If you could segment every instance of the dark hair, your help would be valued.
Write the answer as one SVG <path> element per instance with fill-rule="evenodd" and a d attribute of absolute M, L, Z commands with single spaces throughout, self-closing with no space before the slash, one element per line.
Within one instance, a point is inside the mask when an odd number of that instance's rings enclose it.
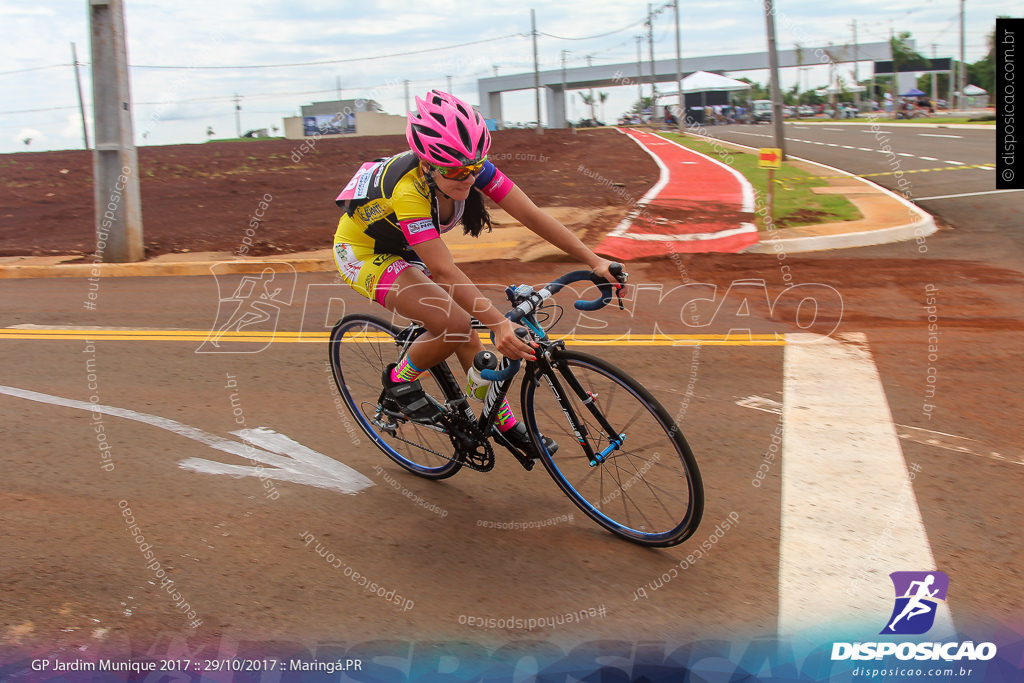
<path fill-rule="evenodd" d="M 492 229 L 492 225 L 488 210 L 485 205 L 483 196 L 479 189 L 473 186 L 466 200 L 462 220 L 464 233 L 474 237 L 478 237 L 485 227 L 489 233 Z"/>
<path fill-rule="evenodd" d="M 466 200 L 461 221 L 463 225 L 463 233 L 477 238 L 485 228 L 489 233 L 492 229 L 492 223 L 481 192 L 476 187 L 472 187 Z M 436 226 L 441 225 L 437 211 L 437 195 L 438 189 L 432 175 L 426 175 L 427 183 L 430 189 L 431 218 Z"/>

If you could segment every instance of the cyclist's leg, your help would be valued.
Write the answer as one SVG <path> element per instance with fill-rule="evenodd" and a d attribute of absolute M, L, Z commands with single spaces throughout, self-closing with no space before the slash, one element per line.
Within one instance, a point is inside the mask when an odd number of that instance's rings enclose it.
<path fill-rule="evenodd" d="M 473 359 L 467 350 L 459 352 L 460 348 L 475 339 L 479 346 L 479 340 L 471 329 L 471 317 L 457 305 L 445 289 L 435 283 L 418 267 L 405 267 L 394 279 L 383 298 L 383 303 L 386 308 L 404 317 L 419 321 L 426 330 L 411 346 L 408 356 L 410 361 L 420 370 L 425 370 L 445 360 L 454 353 L 459 353 L 460 362 L 465 367 L 464 357 L 468 357 L 470 365 Z M 379 291 L 377 301 L 381 300 Z"/>

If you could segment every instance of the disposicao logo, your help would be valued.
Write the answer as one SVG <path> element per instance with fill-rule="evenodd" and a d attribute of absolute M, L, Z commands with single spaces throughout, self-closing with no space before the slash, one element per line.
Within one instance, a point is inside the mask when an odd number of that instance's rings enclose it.
<path fill-rule="evenodd" d="M 939 602 L 945 602 L 949 586 L 949 578 L 943 571 L 919 572 L 902 571 L 889 574 L 895 589 L 895 604 L 887 625 L 879 634 L 919 635 L 926 633 L 933 626 Z"/>
<path fill-rule="evenodd" d="M 895 592 L 894 608 L 880 635 L 922 635 L 933 627 L 939 604 L 945 602 L 949 586 L 949 577 L 942 571 L 914 572 L 894 572 L 890 574 Z M 894 656 L 900 660 L 986 661 L 996 657 L 997 649 L 993 643 L 985 642 L 976 644 L 971 641 L 953 642 L 853 642 L 833 643 L 831 661 L 852 660 L 879 660 L 888 656 Z"/>

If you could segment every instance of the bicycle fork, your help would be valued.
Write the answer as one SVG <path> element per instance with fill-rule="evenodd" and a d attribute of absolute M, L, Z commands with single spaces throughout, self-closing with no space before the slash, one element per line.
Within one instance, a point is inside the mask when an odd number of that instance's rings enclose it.
<path fill-rule="evenodd" d="M 596 405 L 596 395 L 584 389 L 564 361 L 558 361 L 553 365 L 545 361 L 546 368 L 539 370 L 537 374 L 542 374 L 555 396 L 573 431 L 575 437 L 587 456 L 591 467 L 597 466 L 605 461 L 609 455 L 622 446 L 626 438 L 626 434 L 619 434 Z M 584 421 L 578 416 L 559 379 L 560 373 L 571 390 L 597 421 L 609 441 L 609 445 L 597 453 L 591 444 L 589 431 Z"/>

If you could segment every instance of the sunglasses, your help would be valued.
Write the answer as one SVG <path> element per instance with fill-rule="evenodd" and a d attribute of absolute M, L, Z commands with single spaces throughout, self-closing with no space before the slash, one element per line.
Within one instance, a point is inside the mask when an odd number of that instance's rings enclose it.
<path fill-rule="evenodd" d="M 466 179 L 471 175 L 479 173 L 486 161 L 486 157 L 474 164 L 456 167 L 448 167 L 432 166 L 432 169 L 443 177 L 450 180 L 459 181 Z"/>

